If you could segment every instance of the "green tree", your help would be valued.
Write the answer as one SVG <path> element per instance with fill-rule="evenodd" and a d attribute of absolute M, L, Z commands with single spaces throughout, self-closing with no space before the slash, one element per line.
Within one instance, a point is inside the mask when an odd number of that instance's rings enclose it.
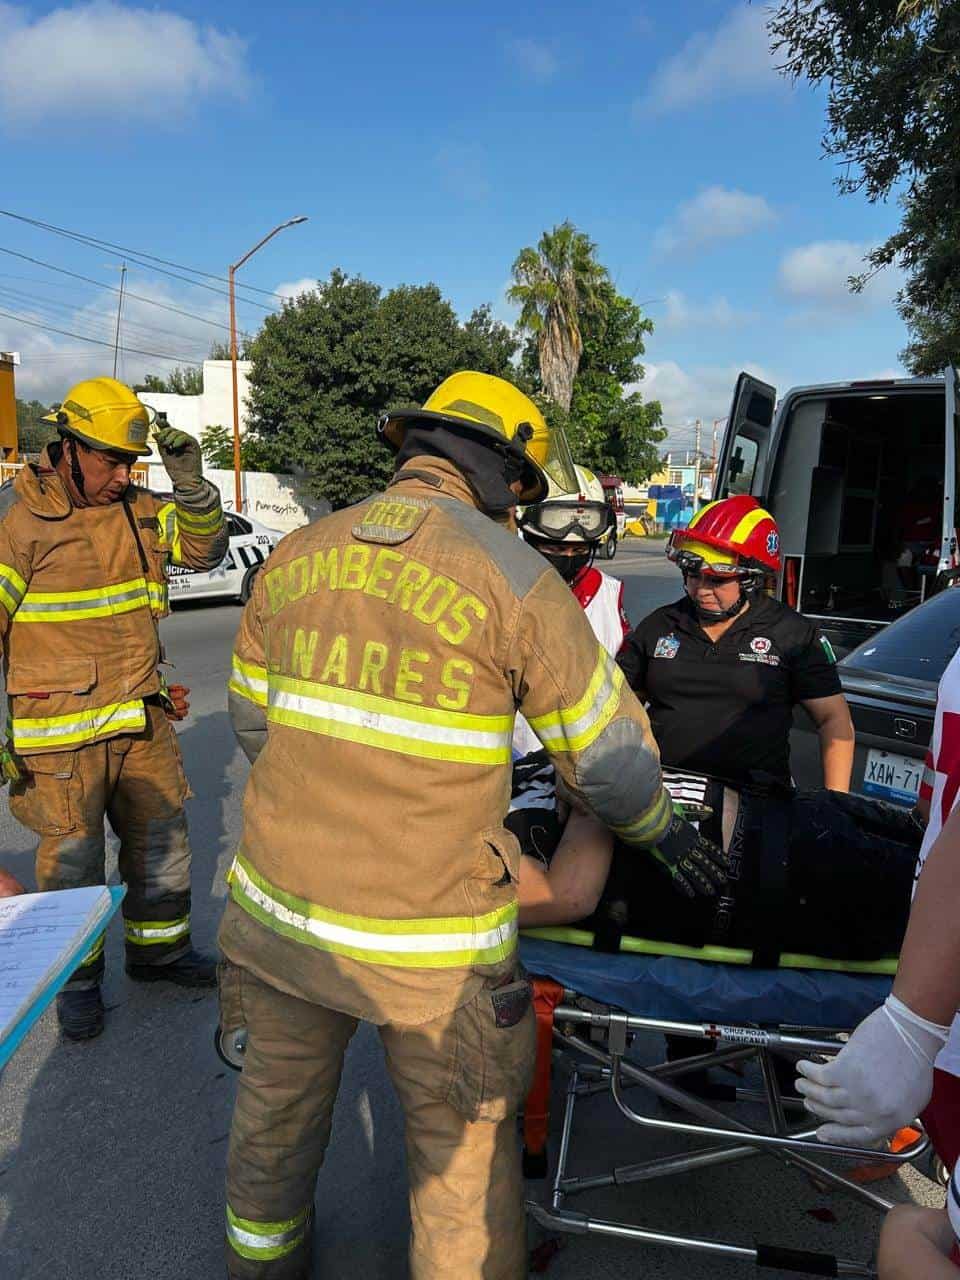
<path fill-rule="evenodd" d="M 160 377 L 148 372 L 141 383 L 135 385 L 133 389 L 137 392 L 151 392 L 159 394 L 200 395 L 203 391 L 203 372 L 200 366 L 184 367 L 176 366 L 167 377 Z"/>
<path fill-rule="evenodd" d="M 513 352 L 509 332 L 482 307 L 463 325 L 436 285 L 400 286 L 385 293 L 375 284 L 335 269 L 315 290 L 287 302 L 279 313 L 269 316 L 251 346 L 250 421 L 272 469 L 308 473 L 314 492 L 338 508 L 358 500 L 385 484 L 394 467 L 391 453 L 379 440 L 374 429 L 379 414 L 386 409 L 421 404 L 444 378 L 465 364 L 485 372 L 503 373 Z"/>
<path fill-rule="evenodd" d="M 638 483 L 657 471 L 660 461 L 658 446 L 668 433 L 661 427 L 662 411 L 659 401 L 645 402 L 637 386 L 645 376 L 641 358 L 645 351 L 645 339 L 654 327 L 632 300 L 617 293 L 612 283 L 605 279 L 597 289 L 598 305 L 583 319 L 583 351 L 568 411 L 554 409 L 548 399 L 543 406 L 551 424 L 564 426 L 576 461 L 599 473 L 615 473 L 631 483 Z M 536 339 L 529 339 L 523 351 L 521 370 L 529 390 L 541 391 Z"/>
<path fill-rule="evenodd" d="M 57 429 L 55 425 L 41 421 L 42 416 L 50 412 L 49 407 L 35 400 L 26 401 L 16 398 L 16 412 L 19 449 L 21 453 L 35 454 L 40 452 L 44 446 L 57 438 Z"/>
<path fill-rule="evenodd" d="M 201 452 L 205 461 L 211 468 L 232 470 L 234 465 L 233 434 L 232 429 L 220 424 L 204 427 L 200 437 Z M 267 448 L 256 434 L 248 430 L 241 435 L 241 470 L 257 472 L 270 470 L 270 461 Z"/>
<path fill-rule="evenodd" d="M 570 409 L 574 383 L 583 353 L 582 329 L 588 318 L 601 308 L 601 286 L 609 280 L 606 270 L 596 259 L 596 245 L 568 220 L 548 231 L 544 231 L 536 247 L 522 248 L 512 267 L 514 283 L 508 290 L 508 298 L 522 307 L 518 327 L 535 336 L 541 384 L 545 395 L 563 409 Z"/>
<path fill-rule="evenodd" d="M 212 344 L 207 358 L 214 361 L 231 360 L 231 351 L 229 341 L 217 341 Z M 249 352 L 252 339 L 247 333 L 238 334 L 238 359 L 245 360 L 249 359 Z"/>
<path fill-rule="evenodd" d="M 906 271 L 906 281 L 896 300 L 911 337 L 902 357 L 916 374 L 938 371 L 960 351 L 960 137 L 956 106 L 960 92 L 960 4 L 939 0 L 783 0 L 768 23 L 775 49 L 785 57 L 785 73 L 828 88 L 824 150 L 844 165 L 838 184 L 841 192 L 861 192 L 874 204 L 898 191 L 902 215 L 898 230 L 868 255 L 865 272 L 850 283 L 857 290 L 875 272 L 897 262 Z"/>

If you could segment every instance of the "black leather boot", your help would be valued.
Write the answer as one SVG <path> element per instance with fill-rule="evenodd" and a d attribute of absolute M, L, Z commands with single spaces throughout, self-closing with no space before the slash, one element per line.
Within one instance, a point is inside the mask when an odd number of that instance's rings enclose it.
<path fill-rule="evenodd" d="M 69 988 L 57 994 L 57 1016 L 62 1032 L 66 1038 L 77 1041 L 92 1039 L 101 1034 L 104 1028 L 105 1013 L 99 986 L 92 988 L 74 990 Z"/>
<path fill-rule="evenodd" d="M 217 983 L 217 961 L 216 957 L 190 949 L 175 960 L 166 964 L 148 964 L 127 962 L 126 971 L 129 977 L 137 981 L 146 982 L 170 982 L 187 988 L 214 988 Z"/>

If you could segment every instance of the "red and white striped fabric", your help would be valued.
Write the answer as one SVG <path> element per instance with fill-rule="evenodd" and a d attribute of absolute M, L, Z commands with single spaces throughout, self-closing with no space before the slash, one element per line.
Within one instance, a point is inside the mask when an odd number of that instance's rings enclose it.
<path fill-rule="evenodd" d="M 916 877 L 920 876 L 926 857 L 939 835 L 946 820 L 956 806 L 960 790 L 960 648 L 944 670 L 939 685 L 933 733 L 926 761 L 920 796 L 929 800 L 930 816 L 918 858 Z M 954 1022 L 947 1043 L 936 1059 L 936 1068 L 960 1077 L 960 1016 Z"/>

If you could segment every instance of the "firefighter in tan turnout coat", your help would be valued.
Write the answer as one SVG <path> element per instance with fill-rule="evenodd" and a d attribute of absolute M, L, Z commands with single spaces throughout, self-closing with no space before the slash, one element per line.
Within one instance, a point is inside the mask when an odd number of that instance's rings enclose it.
<path fill-rule="evenodd" d="M 515 1114 L 528 1085 L 535 1047 L 531 992 L 517 959 L 517 841 L 502 825 L 510 797 L 512 728 L 519 708 L 552 755 L 569 790 L 633 845 L 658 846 L 670 869 L 709 890 L 721 873 L 685 822 L 671 812 L 647 718 L 557 573 L 515 534 L 513 507 L 545 496 L 549 474 L 560 489 L 577 487 L 564 440 L 551 432 L 534 404 L 506 381 L 467 371 L 448 378 L 421 409 L 383 419 L 380 431 L 400 454 L 388 491 L 291 534 L 275 550 L 244 613 L 233 662 L 230 700 L 235 729 L 253 765 L 245 793 L 242 841 L 230 874 L 231 892 L 222 927 L 221 1019 L 224 1029 L 246 1024 L 247 1043 L 231 1135 L 227 1179 L 227 1262 L 231 1278 L 298 1280 L 309 1272 L 315 1182 L 327 1143 L 345 1049 L 361 1018 L 378 1025 L 391 1077 L 404 1109 L 412 1227 L 409 1262 L 414 1280 L 518 1280 L 526 1271 Z"/>
<path fill-rule="evenodd" d="M 215 962 L 190 948 L 190 856 L 183 802 L 189 792 L 169 718 L 180 718 L 183 701 L 170 698 L 158 669 L 163 659 L 157 621 L 168 612 L 166 569 L 171 560 L 196 569 L 212 569 L 226 554 L 226 535 L 218 491 L 202 478 L 199 447 L 193 438 L 166 426 L 154 436 L 173 485 L 172 500 L 130 484 L 131 463 L 148 452 L 149 412 L 129 388 L 109 377 L 77 384 L 51 418 L 61 438 L 0 490 L 0 630 L 8 703 L 4 772 L 9 781 L 12 815 L 40 837 L 35 867 L 40 890 L 72 888 L 104 881 L 104 816 L 120 839 L 120 871 L 128 889 L 124 905 L 127 971 L 134 978 L 210 987 L 215 981 Z M 98 1034 L 104 1024 L 100 987 L 104 966 L 102 937 L 57 1000 L 64 1034 L 80 1040 Z"/>

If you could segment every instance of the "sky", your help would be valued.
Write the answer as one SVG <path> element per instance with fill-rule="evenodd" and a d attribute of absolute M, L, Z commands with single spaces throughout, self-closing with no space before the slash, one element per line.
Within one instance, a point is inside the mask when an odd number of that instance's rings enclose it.
<path fill-rule="evenodd" d="M 589 7 L 563 0 L 453 5 L 438 2 L 214 4 L 12 4 L 0 2 L 0 349 L 19 351 L 18 395 L 54 401 L 78 378 L 111 372 L 121 262 L 128 260 L 119 374 L 130 381 L 202 358 L 227 332 L 226 268 L 278 222 L 304 214 L 310 221 L 282 232 L 243 267 L 239 324 L 250 333 L 287 297 L 339 267 L 387 286 L 435 281 L 463 317 L 483 301 L 512 323 L 505 290 L 516 253 L 565 218 L 589 235 L 621 292 L 633 297 L 656 324 L 645 357 L 644 397 L 661 401 L 672 447 L 690 447 L 699 416 L 708 453 L 715 420 L 726 416 L 737 372 L 744 367 L 778 386 L 895 375 L 906 334 L 892 303 L 899 279 L 888 271 L 858 297 L 848 293 L 847 278 L 898 223 L 897 209 L 836 192 L 837 162 L 823 157 L 824 93 L 779 76 L 764 29 L 765 5 L 716 0 L 611 0 Z M 117 246 L 91 245 L 19 220 L 32 219 Z"/>

